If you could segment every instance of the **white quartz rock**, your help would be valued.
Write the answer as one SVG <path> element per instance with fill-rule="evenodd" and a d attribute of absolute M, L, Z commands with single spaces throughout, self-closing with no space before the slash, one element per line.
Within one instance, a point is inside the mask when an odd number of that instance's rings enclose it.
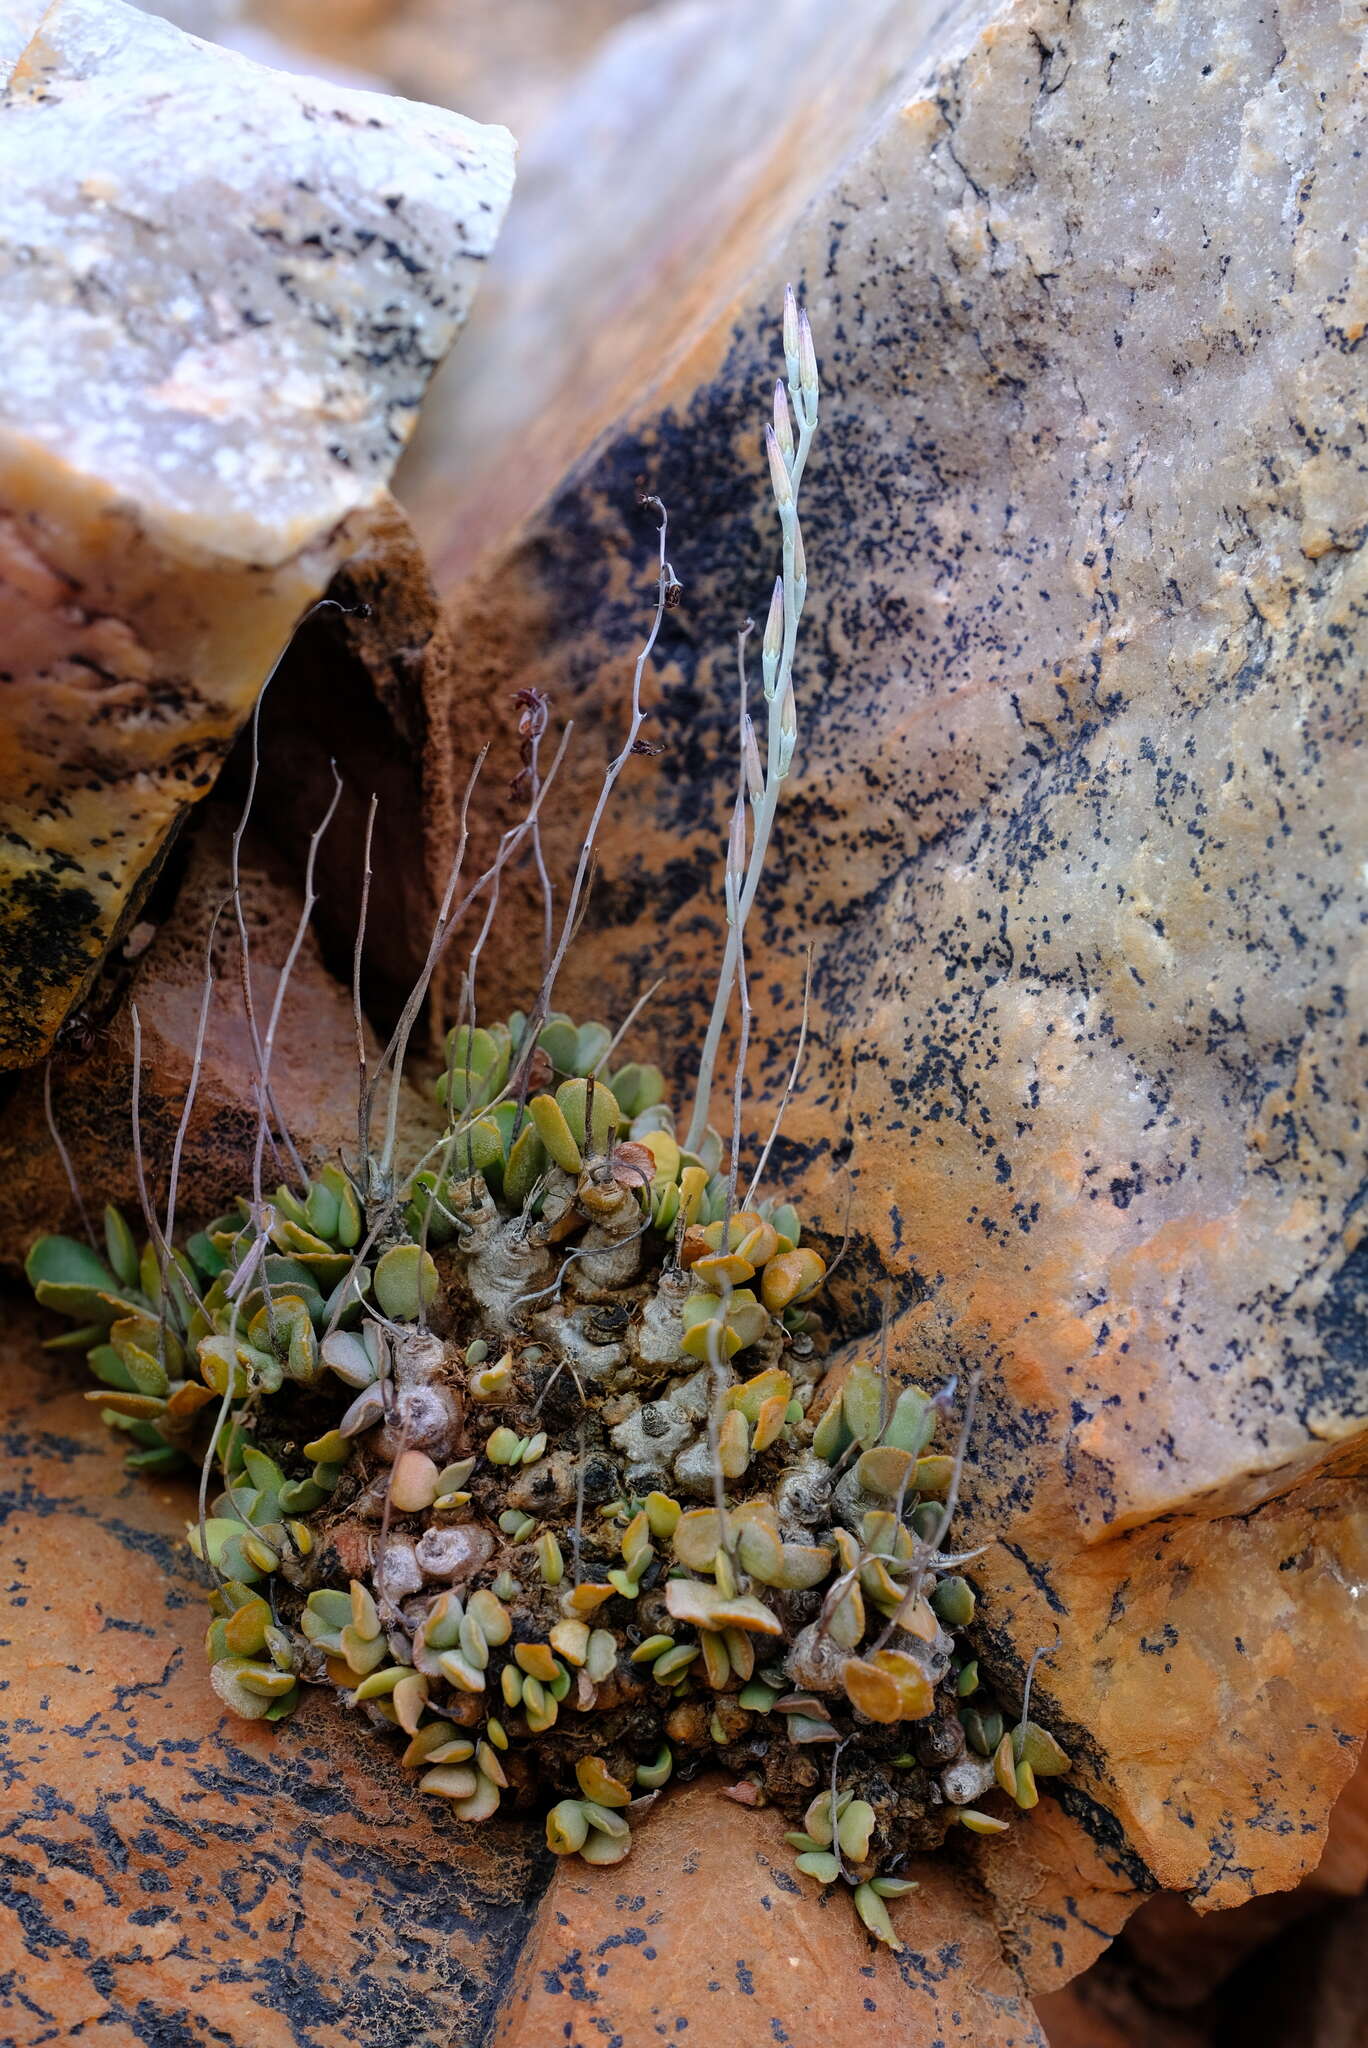
<path fill-rule="evenodd" d="M 512 137 L 441 110 L 273 71 L 116 0 L 58 0 L 46 9 L 0 3 L 0 443 L 0 632 L 8 689 L 0 720 L 0 1067 L 38 1060 L 84 988 L 186 807 L 204 793 L 300 615 L 388 510 L 388 482 L 430 378 L 460 328 L 511 194 Z"/>
<path fill-rule="evenodd" d="M 0 422 L 134 502 L 161 533 L 248 561 L 277 565 L 381 493 L 410 432 L 426 382 L 456 335 L 505 210 L 512 186 L 512 138 L 448 112 L 267 70 L 115 0 L 57 0 L 16 65 L 0 109 L 0 325 L 7 359 Z"/>

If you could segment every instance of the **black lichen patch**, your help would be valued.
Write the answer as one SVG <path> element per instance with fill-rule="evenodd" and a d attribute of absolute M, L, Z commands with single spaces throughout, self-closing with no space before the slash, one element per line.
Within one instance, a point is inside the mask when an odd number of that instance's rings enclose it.
<path fill-rule="evenodd" d="M 0 1046 L 9 1065 L 26 1065 L 40 1055 L 61 1015 L 77 1000 L 96 969 L 104 941 L 104 916 L 99 899 L 85 881 L 74 878 L 82 872 L 76 863 L 53 861 L 47 868 L 33 867 L 12 875 L 0 898 L 0 945 L 6 962 L 0 981 Z M 54 1016 L 54 998 L 60 999 Z"/>

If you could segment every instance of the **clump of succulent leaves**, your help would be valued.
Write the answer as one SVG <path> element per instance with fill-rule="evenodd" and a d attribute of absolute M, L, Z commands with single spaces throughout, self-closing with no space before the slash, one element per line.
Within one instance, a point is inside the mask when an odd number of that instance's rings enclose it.
<path fill-rule="evenodd" d="M 902 1859 L 938 1845 L 952 1825 L 995 1834 L 1069 1759 L 1026 1714 L 1012 1727 L 983 1681 L 970 1642 L 976 1595 L 947 1534 L 962 1459 L 934 1446 L 947 1402 L 861 1361 L 829 1388 L 818 1301 L 827 1269 L 786 1196 L 747 1191 L 705 1111 L 729 973 L 745 995 L 742 930 L 796 732 L 791 655 L 807 580 L 794 506 L 817 406 L 810 335 L 789 301 L 783 329 L 797 439 L 779 390 L 767 440 L 786 547 L 761 663 L 771 722 L 765 769 L 742 702 L 740 811 L 752 805 L 752 845 L 734 822 L 727 864 L 728 959 L 688 1123 L 676 1121 L 659 1068 L 618 1059 L 614 1032 L 550 1010 L 543 991 L 529 1013 L 451 1031 L 431 1093 L 439 1115 L 433 1146 L 407 1177 L 361 1142 L 356 1159 L 248 1196 L 174 1246 L 150 1213 L 147 1246 L 109 1208 L 103 1253 L 70 1237 L 41 1238 L 26 1266 L 38 1300 L 75 1325 L 52 1344 L 86 1349 L 99 1408 L 138 1471 L 202 1475 L 189 1541 L 211 1582 L 207 1653 L 214 1691 L 240 1717 L 281 1721 L 311 1686 L 327 1689 L 397 1745 L 419 1788 L 473 1823 L 505 1808 L 542 1815 L 552 1851 L 610 1865 L 629 1854 L 632 1828 L 671 1779 L 720 1764 L 734 1798 L 788 1813 L 799 1871 L 820 1884 L 847 1883 L 870 1934 L 898 1947 L 885 1901 L 910 1888 Z"/>
<path fill-rule="evenodd" d="M 1068 1759 L 1035 1723 L 1009 1728 L 965 1643 L 976 1595 L 942 1544 L 953 1458 L 933 1450 L 939 1404 L 861 1362 L 824 1396 L 824 1344 L 812 1306 L 825 1272 L 787 1202 L 726 1214 L 715 1144 L 692 1156 L 674 1138 L 654 1068 L 585 1074 L 607 1033 L 554 1018 L 540 1035 L 551 1084 L 529 1100 L 521 1130 L 494 1155 L 495 1115 L 476 1170 L 416 1177 L 392 1242 L 369 1248 L 360 1190 L 339 1166 L 274 1196 L 264 1252 L 246 1200 L 167 1256 L 138 1246 L 116 1210 L 106 1212 L 106 1257 L 66 1237 L 39 1240 L 27 1264 L 38 1299 L 77 1325 L 54 1343 L 86 1346 L 103 1419 L 129 1438 L 134 1470 L 195 1469 L 210 1438 L 219 1486 L 188 1538 L 214 1579 L 206 1647 L 215 1692 L 236 1715 L 279 1721 L 311 1685 L 330 1687 L 377 1728 L 396 1732 L 420 1788 L 474 1822 L 501 1807 L 544 1810 L 551 1849 L 610 1864 L 628 1854 L 633 1823 L 668 1781 L 716 1760 L 741 1799 L 790 1811 L 799 1871 L 821 1883 L 848 1881 L 869 1931 L 893 1941 L 884 1900 L 903 1889 L 898 1859 L 939 1843 L 949 1825 L 1001 1832 L 993 1794 L 1024 1809 Z M 517 1046 L 517 1018 L 465 1052 L 490 1088 Z"/>

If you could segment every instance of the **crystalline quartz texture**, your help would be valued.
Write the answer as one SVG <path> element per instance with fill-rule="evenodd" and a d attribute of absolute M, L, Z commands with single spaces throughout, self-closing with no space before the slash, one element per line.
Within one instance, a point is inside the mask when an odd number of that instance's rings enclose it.
<path fill-rule="evenodd" d="M 511 184 L 508 138 L 444 112 L 272 74 L 109 0 L 67 0 L 50 10 L 10 83 L 0 124 L 0 314 L 6 345 L 5 422 L 139 504 L 146 519 L 243 561 L 278 564 L 375 494 L 406 440 L 425 380 L 450 343 L 471 294 L 469 263 L 487 255 Z"/>
<path fill-rule="evenodd" d="M 0 331 L 7 373 L 0 394 L 0 628 L 11 691 L 0 722 L 0 1064 L 38 1059 L 95 967 L 187 803 L 202 795 L 295 622 L 376 517 L 429 376 L 457 333 L 511 192 L 512 138 L 445 112 L 273 72 L 113 0 L 57 0 L 16 57 L 23 7 L 1 16 L 0 73 L 14 65 L 0 100 Z"/>

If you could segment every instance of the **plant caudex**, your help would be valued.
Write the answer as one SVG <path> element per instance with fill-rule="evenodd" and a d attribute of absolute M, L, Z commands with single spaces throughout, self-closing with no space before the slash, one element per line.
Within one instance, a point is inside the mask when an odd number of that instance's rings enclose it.
<path fill-rule="evenodd" d="M 934 1450 L 940 1404 L 864 1362 L 824 1393 L 823 1336 L 813 1308 L 826 1272 L 790 1201 L 737 1192 L 735 1155 L 697 1115 L 681 1137 L 658 1068 L 620 1059 L 610 1030 L 551 1010 L 548 977 L 532 1012 L 451 1032 L 433 1092 L 446 1118 L 424 1160 L 400 1179 L 386 1153 L 244 1198 L 173 1250 L 149 1213 L 152 1242 L 141 1250 L 118 1212 L 106 1211 L 103 1254 L 66 1237 L 39 1240 L 26 1268 L 39 1300 L 75 1325 L 54 1345 L 86 1348 L 102 1416 L 127 1439 L 134 1469 L 207 1475 L 188 1540 L 213 1581 L 206 1646 L 215 1693 L 238 1716 L 280 1721 L 310 1685 L 330 1686 L 377 1728 L 395 1732 L 420 1789 L 475 1823 L 507 1807 L 543 1810 L 551 1850 L 610 1865 L 629 1853 L 632 1826 L 670 1781 L 715 1758 L 748 1804 L 773 1803 L 794 1816 L 799 1871 L 820 1883 L 847 1881 L 869 1932 L 896 1947 L 886 1901 L 907 1888 L 898 1860 L 939 1843 L 950 1825 L 1000 1832 L 1002 1803 L 1033 1806 L 1040 1779 L 1069 1766 L 1054 1739 L 1024 1716 L 1013 1728 L 983 1683 L 967 1640 L 976 1598 L 946 1540 L 960 1460 Z M 793 505 L 817 410 L 811 343 L 790 302 L 785 328 L 797 441 L 785 416 L 770 436 L 790 579 L 802 554 Z M 783 583 L 765 687 L 782 695 L 769 743 L 780 781 L 793 754 L 792 641 L 802 597 Z M 728 902 L 744 1006 L 744 835 L 729 857 Z M 743 757 L 761 831 L 770 790 L 743 720 Z M 269 1029 L 258 1106 L 265 1120 Z"/>

